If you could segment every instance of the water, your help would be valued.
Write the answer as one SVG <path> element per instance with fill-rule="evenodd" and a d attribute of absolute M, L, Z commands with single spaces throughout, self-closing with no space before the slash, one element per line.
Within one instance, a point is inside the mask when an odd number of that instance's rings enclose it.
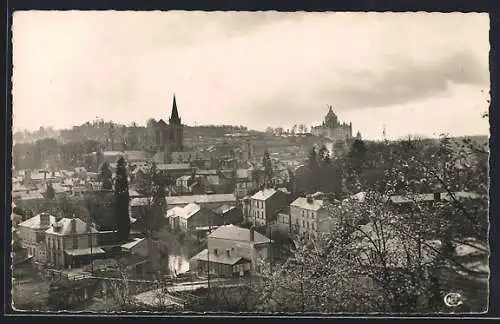
<path fill-rule="evenodd" d="M 157 233 L 158 237 L 168 249 L 168 269 L 170 273 L 174 275 L 187 272 L 189 269 L 189 259 L 197 253 L 203 248 L 194 242 L 187 240 L 182 240 L 176 235 L 165 230 L 162 230 Z"/>
<path fill-rule="evenodd" d="M 168 258 L 168 264 L 170 273 L 175 275 L 176 274 L 184 273 L 188 271 L 189 269 L 189 262 L 188 258 L 184 255 L 176 254 L 170 254 Z"/>

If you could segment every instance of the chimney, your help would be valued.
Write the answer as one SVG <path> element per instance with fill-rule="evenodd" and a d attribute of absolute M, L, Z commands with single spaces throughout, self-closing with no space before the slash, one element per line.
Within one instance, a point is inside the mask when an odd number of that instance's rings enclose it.
<path fill-rule="evenodd" d="M 255 238 L 255 231 L 253 225 L 250 229 L 250 241 L 253 242 Z"/>
<path fill-rule="evenodd" d="M 311 195 L 307 195 L 306 198 L 307 202 L 310 204 L 312 204 L 314 200 L 312 196 Z"/>
<path fill-rule="evenodd" d="M 40 214 L 40 223 L 41 227 L 45 227 L 50 225 L 50 215 L 48 213 L 44 212 Z"/>
<path fill-rule="evenodd" d="M 76 220 L 77 219 L 73 218 L 71 220 L 71 233 L 74 233 L 72 234 L 76 233 Z"/>

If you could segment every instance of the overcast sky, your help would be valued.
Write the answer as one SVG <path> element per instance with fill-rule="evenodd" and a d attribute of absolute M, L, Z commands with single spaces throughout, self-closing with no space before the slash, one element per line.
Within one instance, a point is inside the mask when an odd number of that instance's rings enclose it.
<path fill-rule="evenodd" d="M 327 105 L 332 104 L 340 120 L 353 123 L 353 132 L 360 130 L 364 138 L 380 138 L 385 124 L 387 136 L 393 138 L 414 134 L 429 136 L 446 132 L 452 135 L 488 134 L 488 122 L 480 116 L 488 108 L 489 88 L 488 54 L 489 19 L 487 14 L 368 13 L 190 12 L 82 12 L 31 11 L 15 13 L 13 21 L 13 99 L 14 129 L 37 129 L 41 126 L 64 128 L 101 118 L 127 124 L 134 121 L 144 125 L 148 118 L 169 118 L 174 92 L 184 124 L 234 124 L 256 129 L 304 123 L 309 126 L 319 124 L 327 111 Z"/>

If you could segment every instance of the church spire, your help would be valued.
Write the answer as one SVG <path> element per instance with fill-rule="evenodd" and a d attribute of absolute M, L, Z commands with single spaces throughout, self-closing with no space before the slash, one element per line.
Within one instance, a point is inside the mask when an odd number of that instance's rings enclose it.
<path fill-rule="evenodd" d="M 181 120 L 179 116 L 176 101 L 175 95 L 174 93 L 173 99 L 173 103 L 172 107 L 171 116 L 169 120 L 169 123 L 179 123 L 180 125 Z"/>

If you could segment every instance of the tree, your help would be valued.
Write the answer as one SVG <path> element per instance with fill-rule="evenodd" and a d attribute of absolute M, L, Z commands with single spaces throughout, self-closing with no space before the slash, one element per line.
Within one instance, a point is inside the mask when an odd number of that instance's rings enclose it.
<path fill-rule="evenodd" d="M 124 241 L 128 239 L 130 231 L 131 226 L 129 212 L 129 203 L 130 199 L 129 194 L 127 174 L 125 160 L 121 156 L 117 163 L 117 166 L 115 182 L 115 219 L 117 227 L 118 236 L 119 240 Z"/>
<path fill-rule="evenodd" d="M 272 161 L 270 157 L 269 152 L 266 150 L 265 150 L 263 158 L 263 165 L 266 179 L 266 183 L 272 180 L 273 174 Z"/>
<path fill-rule="evenodd" d="M 51 183 L 48 183 L 47 186 L 45 194 L 45 198 L 48 200 L 53 200 L 55 197 L 55 192 L 54 188 L 53 188 Z"/>
<path fill-rule="evenodd" d="M 112 180 L 112 173 L 109 167 L 109 166 L 108 162 L 104 162 L 101 166 L 99 172 L 99 180 L 102 184 L 102 189 L 105 190 L 111 190 L 113 189 Z"/>

